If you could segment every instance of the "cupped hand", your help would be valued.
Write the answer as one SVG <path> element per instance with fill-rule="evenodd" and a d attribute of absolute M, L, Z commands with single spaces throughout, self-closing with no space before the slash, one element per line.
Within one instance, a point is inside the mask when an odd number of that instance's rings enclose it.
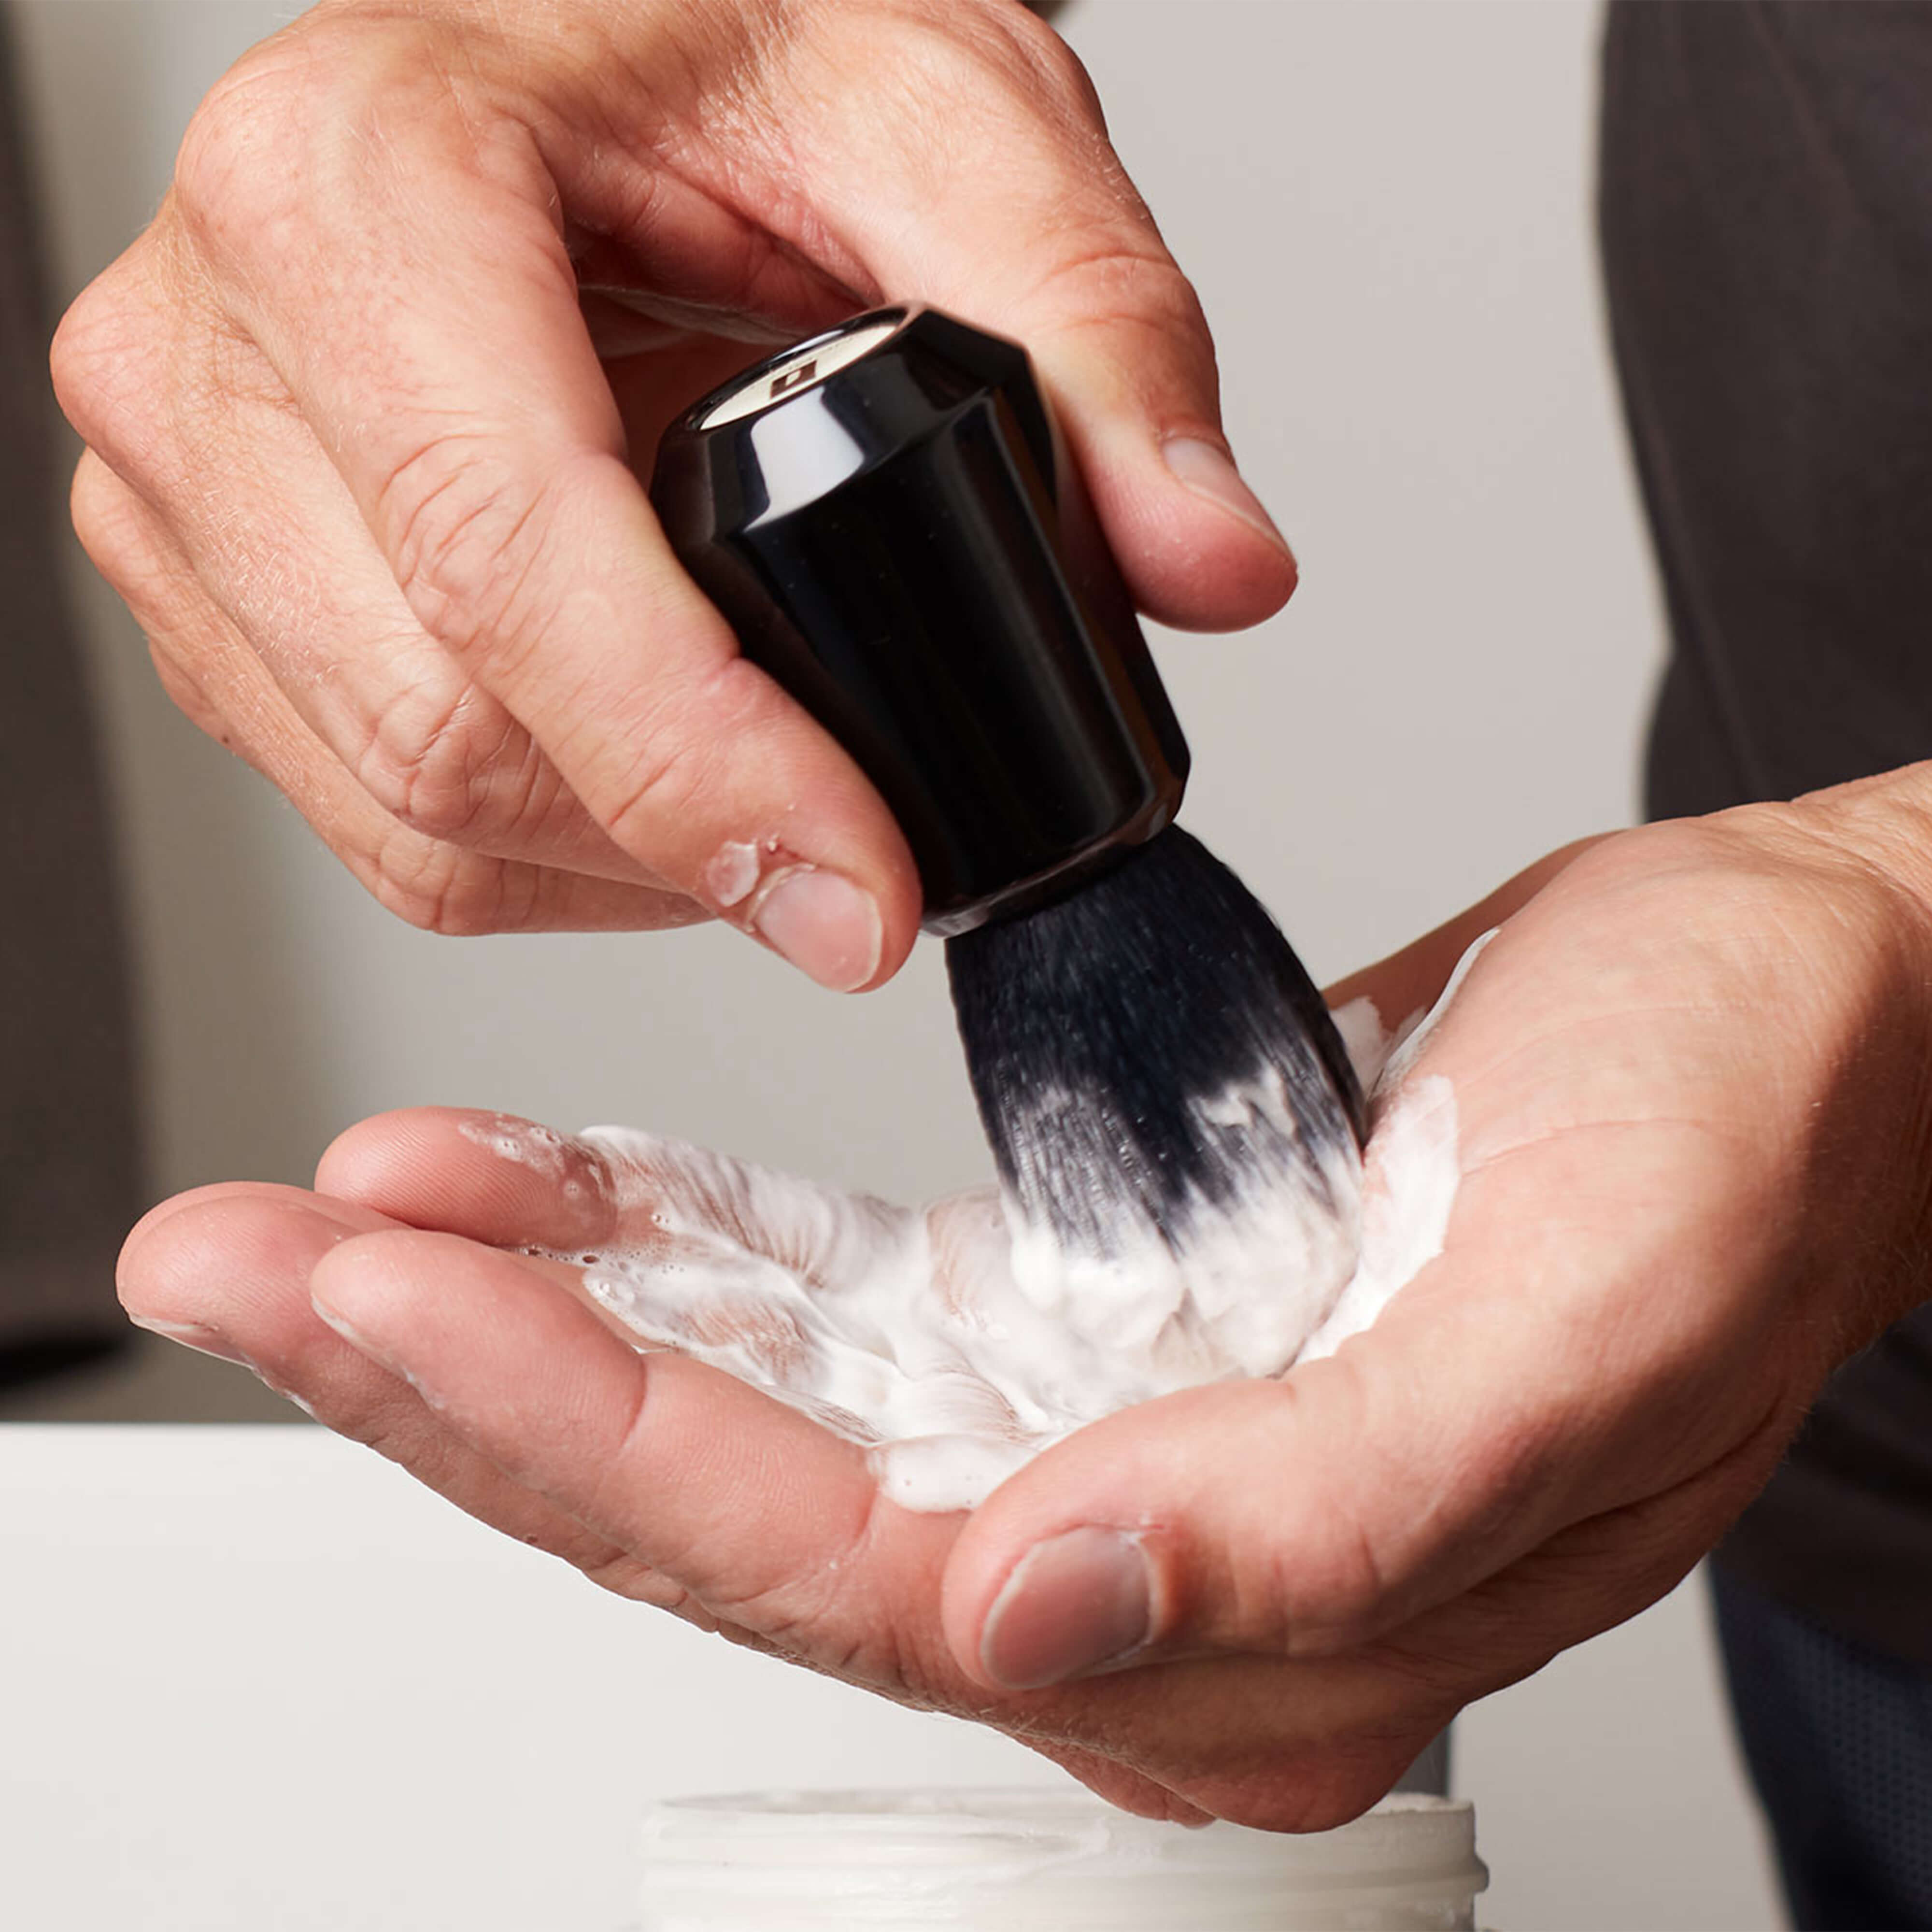
<path fill-rule="evenodd" d="M 1212 345 L 1195 298 L 1121 170 L 1078 62 L 1014 0 L 514 0 L 327 1 L 243 58 L 201 106 L 154 225 L 72 308 L 53 349 L 58 392 L 89 448 L 75 480 L 74 518 L 87 550 L 138 616 L 167 689 L 191 718 L 284 790 L 366 885 L 411 922 L 439 931 L 658 926 L 720 916 L 842 991 L 878 983 L 902 962 L 920 917 L 918 883 L 890 815 L 850 759 L 755 668 L 671 557 L 638 482 L 670 416 L 759 352 L 882 300 L 928 300 L 1028 345 L 1138 602 L 1165 620 L 1211 629 L 1256 622 L 1288 595 L 1293 560 L 1225 455 Z"/>
<path fill-rule="evenodd" d="M 1128 1408 L 1049 1448 L 969 1515 L 915 1515 L 882 1498 L 863 1450 L 712 1366 L 629 1346 L 584 1299 L 574 1268 L 506 1250 L 585 1252 L 619 1234 L 608 1155 L 584 1142 L 538 1138 L 542 1158 L 503 1159 L 490 1118 L 415 1113 L 365 1123 L 330 1150 L 314 1194 L 250 1186 L 209 1190 L 158 1209 L 129 1243 L 122 1292 L 136 1319 L 234 1355 L 488 1521 L 566 1557 L 603 1583 L 886 1694 L 999 1725 L 1133 1810 L 1302 1829 L 1338 1822 L 1371 1803 L 1454 1711 L 1649 1604 L 1677 1581 L 1751 1497 L 1832 1366 L 1922 1296 L 1932 1146 L 1923 776 L 1624 836 L 1549 860 L 1472 913 L 1340 990 L 1397 1018 L 1434 996 L 1470 939 L 1501 921 L 1412 1070 L 1453 1085 L 1462 1175 L 1443 1251 L 1364 1334 L 1278 1379 L 1218 1383 Z M 709 1208 L 716 1238 L 752 1258 L 773 1246 L 743 1192 L 724 1187 Z M 837 1270 L 834 1250 L 800 1254 L 787 1263 Z"/>

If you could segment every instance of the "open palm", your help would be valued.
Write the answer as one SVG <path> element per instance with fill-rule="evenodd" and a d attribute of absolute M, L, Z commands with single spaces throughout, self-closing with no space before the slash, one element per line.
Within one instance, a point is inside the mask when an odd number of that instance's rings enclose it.
<path fill-rule="evenodd" d="M 416 1111 L 364 1123 L 329 1150 L 312 1193 L 255 1185 L 206 1189 L 156 1209 L 129 1241 L 122 1293 L 137 1319 L 246 1360 L 338 1431 L 378 1448 L 472 1513 L 576 1564 L 603 1586 L 894 1698 L 996 1724 L 1132 1810 L 1306 1829 L 1368 1805 L 1457 1708 L 1650 1603 L 1679 1579 L 1753 1494 L 1829 1369 L 1918 1295 L 1928 1141 L 1922 916 L 1814 814 L 1764 808 L 1615 838 L 1537 867 L 1487 904 L 1340 990 L 1400 1016 L 1435 996 L 1470 938 L 1502 922 L 1412 1070 L 1454 1087 L 1462 1175 L 1444 1251 L 1366 1333 L 1282 1377 L 1183 1390 L 1098 1420 L 1045 1450 L 971 1513 L 917 1514 L 884 1495 L 867 1449 L 706 1360 L 634 1347 L 571 1262 L 613 1243 L 675 1238 L 820 1285 L 829 1297 L 902 1211 L 782 1183 L 827 1207 L 817 1222 L 760 1210 L 757 1188 L 698 1183 L 676 1149 L 568 1138 L 488 1115 Z M 729 1294 L 688 1309 L 689 1342 L 774 1367 L 787 1339 Z M 928 1290 L 958 1291 L 946 1263 Z"/>

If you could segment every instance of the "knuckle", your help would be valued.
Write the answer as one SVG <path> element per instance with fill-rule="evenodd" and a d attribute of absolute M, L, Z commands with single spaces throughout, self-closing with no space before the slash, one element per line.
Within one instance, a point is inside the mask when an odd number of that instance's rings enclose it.
<path fill-rule="evenodd" d="M 1412 1508 L 1396 1522 L 1360 1498 L 1334 1498 L 1298 1514 L 1268 1540 L 1264 1588 L 1278 1612 L 1279 1654 L 1305 1660 L 1336 1656 L 1380 1639 L 1413 1617 L 1442 1592 L 1452 1547 L 1512 1548 L 1556 1508 L 1574 1476 L 1574 1455 L 1567 1452 L 1580 1416 L 1592 1413 L 1588 1385 L 1544 1400 L 1521 1403 L 1491 1419 L 1415 1486 L 1413 1472 L 1383 1462 L 1384 1480 L 1413 1489 Z M 1363 1492 L 1372 1496 L 1383 1486 L 1371 1480 Z"/>
<path fill-rule="evenodd" d="M 66 417 L 83 439 L 91 445 L 101 440 L 103 400 L 118 371 L 121 333 L 115 301 L 104 275 L 92 282 L 70 304 L 57 327 L 50 350 L 50 368 L 56 398 Z"/>
<path fill-rule="evenodd" d="M 500 658 L 540 633 L 546 613 L 535 608 L 536 572 L 549 521 L 547 488 L 532 491 L 486 437 L 446 431 L 412 447 L 388 471 L 379 487 L 376 506 L 379 526 L 387 532 L 392 570 L 410 608 L 429 633 L 460 656 L 485 647 Z"/>
<path fill-rule="evenodd" d="M 82 550 L 140 625 L 170 698 L 198 722 L 214 708 L 191 675 L 220 656 L 221 619 L 199 591 L 184 561 L 155 533 L 146 506 L 136 494 L 91 455 L 76 468 L 71 495 L 71 520 Z"/>
<path fill-rule="evenodd" d="M 1147 336 L 1149 352 L 1170 360 L 1180 345 L 1208 342 L 1208 326 L 1195 288 L 1154 236 L 1123 232 L 1116 222 L 1088 215 L 1070 218 L 1060 238 L 1065 252 L 1034 290 L 1032 299 L 1056 317 L 1060 332 L 1134 330 Z"/>
<path fill-rule="evenodd" d="M 701 675 L 660 693 L 646 727 L 636 735 L 637 758 L 611 808 L 599 814 L 612 841 L 634 855 L 647 854 L 657 842 L 662 828 L 690 814 L 716 782 L 721 771 L 721 747 L 755 742 L 772 688 L 748 660 L 734 656 Z"/>
<path fill-rule="evenodd" d="M 136 579 L 146 574 L 150 550 L 137 499 L 132 490 L 100 459 L 88 454 L 77 464 L 70 492 L 70 512 L 74 530 L 85 553 L 104 577 L 124 595 Z"/>
<path fill-rule="evenodd" d="M 285 43 L 277 40 L 243 58 L 206 96 L 190 120 L 178 153 L 174 173 L 174 205 L 190 234 L 227 250 L 258 243 L 286 213 L 306 172 L 290 161 L 309 136 L 318 104 L 310 64 L 290 58 Z"/>
<path fill-rule="evenodd" d="M 1100 100 L 1083 64 L 1059 33 L 1029 10 L 994 0 L 978 0 L 978 4 L 956 6 L 922 22 L 926 66 L 938 69 L 959 82 L 992 84 L 1014 105 L 1058 119 L 1072 114 L 1092 125 L 1101 120 Z"/>
<path fill-rule="evenodd" d="M 88 284 L 63 315 L 50 346 L 49 367 L 56 396 L 64 413 L 85 443 L 116 460 L 123 468 L 150 431 L 152 356 L 165 327 L 143 293 L 131 256 L 124 256 Z"/>
<path fill-rule="evenodd" d="M 234 734 L 223 713 L 188 669 L 174 660 L 163 646 L 151 636 L 148 641 L 148 657 L 166 696 L 194 726 L 225 750 L 236 750 Z"/>
<path fill-rule="evenodd" d="M 1085 65 L 1064 37 L 1033 12 L 1004 8 L 998 16 L 1000 28 L 1010 36 L 1014 55 L 1048 99 L 1096 128 L 1105 126 L 1100 96 Z"/>
<path fill-rule="evenodd" d="M 1276 1551 L 1271 1595 L 1284 1607 L 1273 1631 L 1283 1653 L 1304 1658 L 1333 1655 L 1358 1645 L 1386 1624 L 1391 1612 L 1385 1568 L 1364 1525 L 1336 1522 L 1326 1537 Z"/>
<path fill-rule="evenodd" d="M 1240 1643 L 1273 1654 L 1305 1658 L 1330 1655 L 1361 1641 L 1390 1612 L 1394 1580 L 1390 1554 L 1382 1548 L 1358 1496 L 1316 1484 L 1287 1499 L 1264 1498 L 1256 1514 L 1240 1518 L 1222 1562 L 1228 1625 Z M 1292 1441 L 1303 1420 L 1301 1390 L 1292 1378 L 1253 1385 L 1261 1442 Z M 1353 1426 L 1366 1444 L 1374 1440 L 1366 1398 L 1358 1384 L 1342 1383 L 1349 1405 L 1330 1413 L 1329 1427 Z"/>
<path fill-rule="evenodd" d="M 375 896 L 384 908 L 418 931 L 445 936 L 464 936 L 451 934 L 444 917 L 446 896 L 425 886 L 418 876 L 398 876 L 391 869 L 379 868 L 368 882 Z"/>
<path fill-rule="evenodd" d="M 424 838 L 400 827 L 386 840 L 364 874 L 366 884 L 383 907 L 418 930 L 443 937 L 460 938 L 520 929 L 530 923 L 536 911 L 533 872 Z"/>
<path fill-rule="evenodd" d="M 466 682 L 452 692 L 447 680 L 436 677 L 412 688 L 384 706 L 352 770 L 364 790 L 400 824 L 430 839 L 472 845 L 517 828 L 537 811 L 542 768 L 529 737 L 491 699 Z"/>
<path fill-rule="evenodd" d="M 720 1620 L 689 1590 L 666 1577 L 627 1552 L 592 1562 L 573 1561 L 586 1576 L 600 1588 L 626 1600 L 667 1612 L 710 1635 L 720 1634 Z"/>
<path fill-rule="evenodd" d="M 464 153 L 476 166 L 530 179 L 527 144 L 516 138 L 516 118 L 475 115 L 472 91 L 486 52 L 502 44 L 485 23 L 438 20 L 428 8 L 385 5 L 357 8 L 320 8 L 248 52 L 202 98 L 176 152 L 172 202 L 182 228 L 211 260 L 310 264 L 317 232 L 339 232 L 344 212 L 356 214 L 361 193 L 395 191 L 410 179 L 415 164 L 399 149 L 418 144 Z"/>

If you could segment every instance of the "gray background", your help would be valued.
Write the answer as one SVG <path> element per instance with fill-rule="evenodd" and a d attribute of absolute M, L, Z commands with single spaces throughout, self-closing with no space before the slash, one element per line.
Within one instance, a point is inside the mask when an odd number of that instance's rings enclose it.
<path fill-rule="evenodd" d="M 1294 542 L 1305 579 L 1288 614 L 1238 639 L 1155 637 L 1197 759 L 1187 819 L 1274 906 L 1317 976 L 1333 976 L 1400 944 L 1555 844 L 1630 816 L 1640 718 L 1656 658 L 1660 622 L 1615 414 L 1591 248 L 1589 201 L 1595 10 L 1568 3 L 1083 0 L 1059 22 L 1095 75 L 1118 146 L 1203 296 L 1221 348 L 1229 430 L 1244 470 Z M 106 728 L 141 971 L 152 1156 L 158 1192 L 238 1175 L 303 1180 L 332 1134 L 374 1109 L 428 1101 L 498 1106 L 560 1123 L 628 1120 L 878 1192 L 916 1197 L 976 1178 L 982 1163 L 932 948 L 882 994 L 839 1001 L 725 933 L 446 941 L 408 931 L 366 900 L 289 808 L 171 713 L 129 620 L 78 564 Z M 1502 1927 L 1745 1927 L 1772 1922 L 1760 1850 L 1720 1725 L 1702 1606 L 1689 1594 L 1480 1708 L 1464 1726 L 1462 1768 L 1498 1880 L 1489 1916 Z M 20 8 L 62 291 L 72 292 L 132 237 L 158 197 L 194 101 L 231 58 L 290 14 L 261 0 L 26 0 Z M 12 1416 L 286 1416 L 243 1374 L 158 1345 L 110 1373 L 13 1403 Z"/>

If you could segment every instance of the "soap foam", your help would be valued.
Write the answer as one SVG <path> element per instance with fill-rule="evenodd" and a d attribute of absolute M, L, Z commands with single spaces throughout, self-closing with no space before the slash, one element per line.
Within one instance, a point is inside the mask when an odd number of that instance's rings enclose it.
<path fill-rule="evenodd" d="M 464 1138 L 495 1153 L 500 1158 L 528 1168 L 544 1178 L 560 1178 L 566 1169 L 568 1145 L 564 1136 L 553 1129 L 513 1116 L 499 1114 L 460 1123 L 457 1131 Z"/>
<path fill-rule="evenodd" d="M 622 1234 L 582 1262 L 586 1291 L 644 1346 L 671 1348 L 740 1377 L 869 1449 L 884 1493 L 908 1508 L 938 1511 L 972 1508 L 1033 1455 L 1088 1422 L 1174 1390 L 1236 1376 L 1268 1377 L 1327 1354 L 1369 1326 L 1395 1294 L 1441 1252 L 1458 1184 L 1455 1094 L 1444 1076 L 1414 1076 L 1416 1058 L 1483 942 L 1478 942 L 1433 1010 L 1388 1036 L 1370 1002 L 1358 1000 L 1336 1016 L 1370 1104 L 1371 1132 L 1358 1202 L 1353 1174 L 1335 1176 L 1340 1214 L 1312 1205 L 1305 1190 L 1238 1202 L 1190 1246 L 1185 1270 L 1158 1242 L 1102 1258 L 1065 1253 L 991 1186 L 950 1197 L 920 1212 L 849 1194 L 630 1128 L 593 1127 L 583 1136 L 606 1156 Z M 541 1166 L 554 1152 L 493 1127 L 472 1135 L 513 1159 Z M 1208 1103 L 1228 1118 L 1284 1105 L 1282 1096 L 1244 1091 Z"/>

